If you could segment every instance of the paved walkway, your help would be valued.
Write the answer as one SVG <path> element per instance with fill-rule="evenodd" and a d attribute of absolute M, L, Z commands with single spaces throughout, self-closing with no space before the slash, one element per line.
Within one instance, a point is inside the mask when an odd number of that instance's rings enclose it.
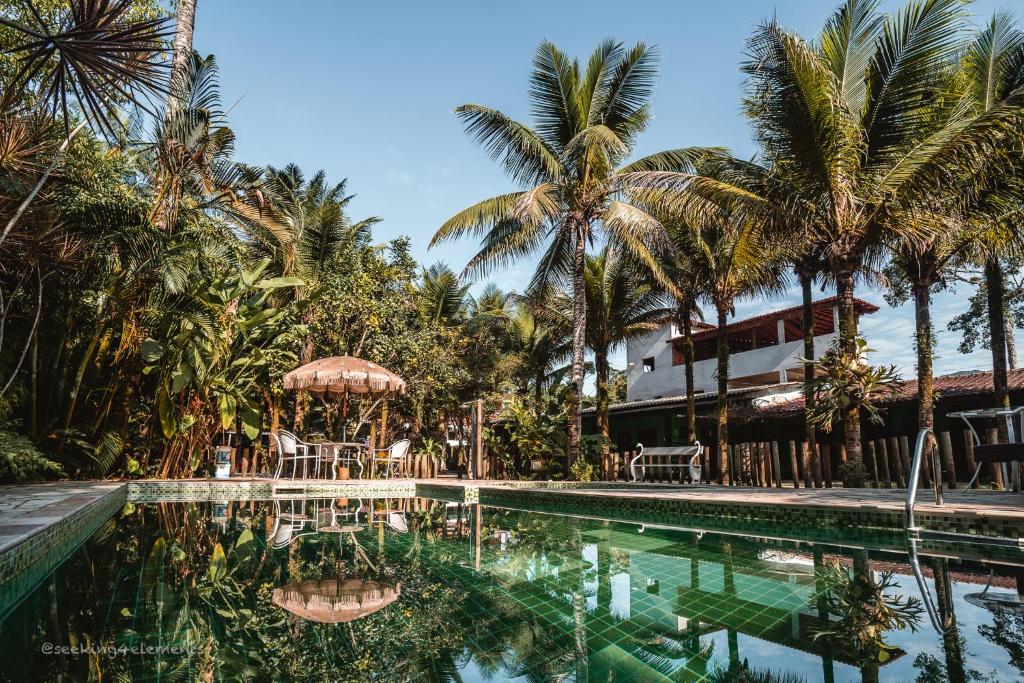
<path fill-rule="evenodd" d="M 23 541 L 98 501 L 110 493 L 124 486 L 125 482 L 109 481 L 85 481 L 81 482 L 59 482 L 25 485 L 0 485 L 0 554 Z"/>
<path fill-rule="evenodd" d="M 733 503 L 742 504 L 775 505 L 789 507 L 820 507 L 870 510 L 903 511 L 906 499 L 906 489 L 857 489 L 829 488 L 814 489 L 730 487 L 708 485 L 692 486 L 650 485 L 641 489 L 624 482 L 620 486 L 597 489 L 572 489 L 572 494 L 599 497 L 650 498 L 711 503 L 727 505 Z M 983 490 L 965 490 L 944 491 L 944 505 L 940 507 L 934 504 L 934 494 L 930 488 L 918 492 L 915 511 L 954 515 L 986 515 L 1024 519 L 1024 493 Z M 500 482 L 464 482 L 485 488 Z"/>

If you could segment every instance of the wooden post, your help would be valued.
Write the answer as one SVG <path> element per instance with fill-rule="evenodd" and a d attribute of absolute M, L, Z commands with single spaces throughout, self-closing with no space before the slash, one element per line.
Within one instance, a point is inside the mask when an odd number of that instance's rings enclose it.
<path fill-rule="evenodd" d="M 483 456 L 483 403 L 482 399 L 477 399 L 475 406 L 474 423 L 474 448 L 473 471 L 473 477 L 477 479 L 483 478 L 482 474 Z"/>
<path fill-rule="evenodd" d="M 810 449 L 807 441 L 801 441 L 801 456 L 803 471 L 803 480 L 805 488 L 812 488 L 812 458 Z"/>
<path fill-rule="evenodd" d="M 765 446 L 765 442 L 758 442 L 753 445 L 757 449 L 758 463 L 758 486 L 763 487 L 770 487 L 767 463 L 767 455 Z"/>
<path fill-rule="evenodd" d="M 375 466 L 373 449 L 377 448 L 377 423 L 375 420 L 370 423 L 370 432 L 369 437 L 370 451 L 367 455 L 369 462 L 367 463 L 367 467 L 370 479 L 375 478 Z"/>
<path fill-rule="evenodd" d="M 887 488 L 891 487 L 892 479 L 888 452 L 887 441 L 885 437 L 878 439 L 878 452 L 880 463 L 879 465 L 883 479 L 886 482 Z"/>
<path fill-rule="evenodd" d="M 777 441 L 772 441 L 770 445 L 771 449 L 772 457 L 773 470 L 775 478 L 776 488 L 782 488 L 782 482 L 779 446 Z"/>
<path fill-rule="evenodd" d="M 832 450 L 828 444 L 824 444 L 820 448 L 822 467 L 822 474 L 824 479 L 825 487 L 828 488 L 833 488 L 832 469 L 832 459 L 831 450 Z"/>
<path fill-rule="evenodd" d="M 899 436 L 900 456 L 903 467 L 905 485 L 909 487 L 910 484 L 909 479 L 911 470 L 909 438 L 905 435 Z"/>
<path fill-rule="evenodd" d="M 872 440 L 866 441 L 867 451 L 871 472 L 875 488 L 880 488 L 880 481 L 877 462 L 876 443 Z"/>
<path fill-rule="evenodd" d="M 972 431 L 968 429 L 963 432 L 965 451 L 965 459 L 967 467 L 969 473 L 968 477 L 973 477 L 977 467 L 974 457 L 974 437 Z M 975 479 L 974 488 L 978 488 L 979 482 Z"/>
<path fill-rule="evenodd" d="M 740 484 L 742 473 L 742 456 L 741 449 L 739 444 L 733 444 L 724 446 L 729 450 L 730 466 L 733 474 L 731 484 L 734 486 Z"/>
<path fill-rule="evenodd" d="M 993 471 L 993 481 L 998 490 L 1006 490 L 1001 464 L 997 463 L 990 463 Z M 987 444 L 993 444 L 998 443 L 998 428 L 990 428 L 986 430 Z"/>
<path fill-rule="evenodd" d="M 794 489 L 800 488 L 800 475 L 798 463 L 797 450 L 796 451 L 797 446 L 795 440 L 789 440 L 789 448 L 790 462 L 792 474 L 792 478 Z"/>
<path fill-rule="evenodd" d="M 957 489 L 957 484 L 955 467 L 950 436 L 947 430 L 939 433 L 938 438 L 940 451 L 947 474 L 947 485 L 949 489 Z"/>
<path fill-rule="evenodd" d="M 898 440 L 894 435 L 888 439 L 889 452 L 891 453 L 891 461 L 893 465 L 894 479 L 900 487 L 906 487 L 906 478 L 902 463 L 902 459 L 900 455 L 900 450 Z"/>

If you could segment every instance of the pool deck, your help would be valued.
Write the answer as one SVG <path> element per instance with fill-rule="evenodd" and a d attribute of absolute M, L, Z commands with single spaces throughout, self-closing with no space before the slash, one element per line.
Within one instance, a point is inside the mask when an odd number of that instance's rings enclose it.
<path fill-rule="evenodd" d="M 112 481 L 57 482 L 40 484 L 0 486 L 0 557 L 38 535 L 42 535 L 95 507 L 109 508 L 118 495 L 121 501 L 184 500 L 211 500 L 282 495 L 300 488 L 308 496 L 358 495 L 364 492 L 367 497 L 422 495 L 484 504 L 522 503 L 584 505 L 598 510 L 625 505 L 637 511 L 671 508 L 698 514 L 734 514 L 736 510 L 785 510 L 812 516 L 820 512 L 848 515 L 854 524 L 859 516 L 881 515 L 890 520 L 903 517 L 906 491 L 898 489 L 770 489 L 662 484 L 594 483 L 602 488 L 583 488 L 577 483 L 480 481 L 467 479 L 315 480 L 304 481 L 234 478 L 228 480 L 200 479 L 173 481 L 141 480 L 128 482 Z M 945 491 L 945 506 L 936 506 L 930 489 L 920 491 L 916 511 L 921 520 L 953 520 L 962 525 L 997 525 L 1000 530 L 1021 530 L 1015 537 L 1024 539 L 1024 493 L 977 490 Z"/>

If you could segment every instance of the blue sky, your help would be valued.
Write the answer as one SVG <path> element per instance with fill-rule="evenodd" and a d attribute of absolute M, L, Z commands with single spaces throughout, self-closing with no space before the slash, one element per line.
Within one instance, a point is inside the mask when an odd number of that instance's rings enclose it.
<path fill-rule="evenodd" d="M 741 156 L 754 153 L 747 125 L 739 116 L 744 40 L 758 23 L 776 13 L 781 23 L 811 38 L 836 5 L 828 0 L 679 0 L 642 3 L 516 0 L 502 3 L 461 0 L 425 2 L 344 2 L 336 0 L 198 0 L 195 49 L 218 56 L 225 102 L 234 105 L 229 118 L 238 137 L 237 158 L 248 163 L 282 165 L 294 161 L 310 174 L 323 167 L 332 179 L 350 178 L 353 217 L 381 216 L 375 235 L 382 240 L 405 234 L 412 237 L 415 255 L 426 263 L 443 260 L 460 270 L 477 246 L 467 241 L 426 250 L 432 233 L 450 214 L 482 198 L 509 191 L 510 183 L 482 150 L 467 138 L 451 109 L 462 103 L 486 104 L 528 122 L 527 82 L 532 54 L 539 41 L 546 38 L 583 59 L 600 40 L 610 36 L 627 43 L 642 41 L 659 46 L 661 65 L 650 128 L 640 141 L 637 154 L 690 145 L 725 145 Z M 913 313 L 910 305 L 888 309 L 878 292 L 861 291 L 859 295 L 883 306 L 880 312 L 864 319 L 863 330 L 877 353 L 876 362 L 897 363 L 908 376 L 914 374 Z M 936 372 L 990 367 L 987 351 L 964 357 L 956 353 L 957 337 L 945 331 L 946 321 L 965 307 L 968 287 L 936 296 L 934 303 L 939 339 Z M 523 287 L 533 264 L 525 262 L 491 277 L 505 289 Z M 798 290 L 775 302 L 744 302 L 737 307 L 738 318 L 799 302 Z M 1001 7 L 1013 8 L 1020 0 L 978 0 L 969 9 L 982 19 Z"/>

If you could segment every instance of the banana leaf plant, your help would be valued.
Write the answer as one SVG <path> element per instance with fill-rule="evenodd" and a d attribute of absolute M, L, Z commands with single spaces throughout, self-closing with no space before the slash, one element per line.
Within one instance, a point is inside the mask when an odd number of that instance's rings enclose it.
<path fill-rule="evenodd" d="M 249 270 L 240 269 L 214 278 L 207 284 L 199 284 L 162 312 L 152 330 L 153 334 L 141 344 L 144 373 L 157 376 L 156 406 L 160 427 L 169 447 L 160 475 L 167 477 L 180 462 L 174 446 L 185 445 L 184 453 L 191 453 L 185 468 L 191 473 L 198 465 L 199 444 L 219 428 L 228 429 L 239 417 L 244 434 L 254 439 L 259 433 L 261 413 L 257 397 L 262 396 L 261 388 L 271 383 L 297 362 L 296 350 L 301 331 L 297 321 L 302 302 L 275 305 L 276 290 L 303 285 L 302 279 L 291 277 L 263 278 L 271 260 L 265 259 Z"/>

